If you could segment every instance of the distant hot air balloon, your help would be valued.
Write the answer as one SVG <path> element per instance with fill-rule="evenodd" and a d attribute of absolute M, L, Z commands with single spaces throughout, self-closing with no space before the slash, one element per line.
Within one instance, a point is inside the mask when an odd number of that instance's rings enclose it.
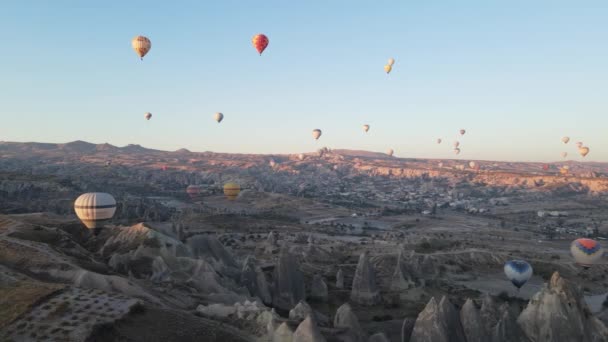
<path fill-rule="evenodd" d="M 370 128 L 371 127 L 367 124 L 363 125 L 363 128 L 364 132 L 368 132 Z"/>
<path fill-rule="evenodd" d="M 269 40 L 267 36 L 263 34 L 256 34 L 252 39 L 252 43 L 254 47 L 258 52 L 261 56 L 263 52 L 269 44 Z"/>
<path fill-rule="evenodd" d="M 150 120 L 152 116 L 152 114 L 148 112 L 144 114 L 144 116 L 146 120 Z"/>
<path fill-rule="evenodd" d="M 549 170 L 549 167 L 551 167 L 547 164 L 545 164 L 542 166 L 543 170 L 547 171 L 545 170 Z"/>
<path fill-rule="evenodd" d="M 459 141 L 454 141 L 453 145 L 455 148 L 459 147 L 460 143 Z"/>
<path fill-rule="evenodd" d="M 106 193 L 95 192 L 91 193 L 87 193 L 83 194 L 77 198 L 74 204 L 74 208 L 77 216 L 87 228 L 94 229 L 94 234 L 98 234 L 103 222 L 109 220 L 114 216 L 116 209 L 116 202 L 113 196 Z"/>
<path fill-rule="evenodd" d="M 112 163 L 109 159 L 108 161 L 106 161 L 105 165 L 107 166 L 111 166 L 111 162 Z"/>
<path fill-rule="evenodd" d="M 577 264 L 578 264 L 586 268 L 588 268 L 599 261 L 602 257 L 604 252 L 602 248 L 598 242 L 592 239 L 584 238 L 580 238 L 572 242 L 570 249 L 571 253 Z"/>
<path fill-rule="evenodd" d="M 215 121 L 217 121 L 219 123 L 223 120 L 224 116 L 221 112 L 216 112 L 218 113 L 215 113 L 214 117 Z"/>
<path fill-rule="evenodd" d="M 391 148 L 390 147 L 387 151 L 387 156 L 388 154 L 391 158 L 393 156 L 394 152 L 395 151 Z"/>
<path fill-rule="evenodd" d="M 456 155 L 460 154 L 461 150 L 458 148 L 454 148 L 454 150 L 453 150 Z"/>
<path fill-rule="evenodd" d="M 578 149 L 579 153 L 582 157 L 584 157 L 589 153 L 590 149 L 587 147 L 583 146 Z"/>
<path fill-rule="evenodd" d="M 562 158 L 566 158 L 568 155 L 568 153 L 566 152 L 562 152 L 561 154 Z"/>
<path fill-rule="evenodd" d="M 435 141 L 437 141 L 437 144 L 441 144 L 442 140 L 443 139 L 439 138 Z"/>
<path fill-rule="evenodd" d="M 230 200 L 232 201 L 236 199 L 237 198 L 239 194 L 241 189 L 239 185 L 233 182 L 230 182 L 225 184 L 223 188 L 225 196 Z"/>
<path fill-rule="evenodd" d="M 512 283 L 515 286 L 519 289 L 530 279 L 533 273 L 532 267 L 526 261 L 520 260 L 510 260 L 505 263 L 504 268 L 504 272 L 506 276 Z"/>
<path fill-rule="evenodd" d="M 581 148 L 583 146 L 583 142 L 580 142 L 580 141 L 576 143 L 577 148 Z"/>
<path fill-rule="evenodd" d="M 464 135 L 466 132 L 466 130 L 464 129 L 460 129 L 459 131 L 460 135 Z"/>
<path fill-rule="evenodd" d="M 303 161 L 305 159 L 305 155 L 301 153 L 301 154 L 298 155 L 298 159 L 301 161 Z"/>
<path fill-rule="evenodd" d="M 132 39 L 132 47 L 138 55 L 139 56 L 142 61 L 143 57 L 148 53 L 151 48 L 151 42 L 147 37 L 141 36 L 136 36 L 136 37 Z"/>
<path fill-rule="evenodd" d="M 272 168 L 274 168 L 277 164 L 274 159 L 271 159 L 269 162 L 269 166 Z"/>
<path fill-rule="evenodd" d="M 473 161 L 470 161 L 469 163 L 469 167 L 473 169 L 475 168 L 477 164 Z"/>
<path fill-rule="evenodd" d="M 392 68 L 392 66 L 390 65 L 386 65 L 384 66 L 384 70 L 388 75 L 391 72 Z"/>
<path fill-rule="evenodd" d="M 387 64 L 387 65 L 392 67 L 393 66 L 395 62 L 394 58 L 389 58 Z"/>
<path fill-rule="evenodd" d="M 562 137 L 561 141 L 565 144 L 567 144 L 569 142 L 570 138 L 566 136 Z"/>
<path fill-rule="evenodd" d="M 314 129 L 312 132 L 313 138 L 316 140 L 318 140 L 322 133 L 323 132 L 319 129 Z"/>
<path fill-rule="evenodd" d="M 200 195 L 202 188 L 201 186 L 197 185 L 189 185 L 186 189 L 187 194 L 188 194 L 193 201 L 196 201 L 200 199 Z"/>
<path fill-rule="evenodd" d="M 167 167 L 168 166 L 164 165 L 160 168 L 164 171 L 168 170 L 167 169 Z"/>
<path fill-rule="evenodd" d="M 438 165 L 439 168 L 441 168 L 445 165 L 441 162 L 439 162 Z"/>

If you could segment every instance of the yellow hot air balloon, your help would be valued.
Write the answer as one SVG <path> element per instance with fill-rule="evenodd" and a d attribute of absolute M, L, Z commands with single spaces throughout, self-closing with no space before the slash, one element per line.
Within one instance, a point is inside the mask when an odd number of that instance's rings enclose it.
<path fill-rule="evenodd" d="M 223 120 L 224 116 L 222 113 L 219 112 L 214 115 L 214 119 L 219 123 Z"/>
<path fill-rule="evenodd" d="M 589 153 L 590 149 L 587 147 L 583 146 L 579 148 L 579 154 L 583 157 L 584 157 Z"/>
<path fill-rule="evenodd" d="M 225 184 L 223 188 L 225 196 L 231 201 L 236 200 L 239 194 L 241 189 L 239 185 L 233 182 L 230 182 Z"/>
<path fill-rule="evenodd" d="M 395 62 L 394 58 L 389 58 L 388 61 L 387 65 L 391 67 L 393 66 Z"/>
<path fill-rule="evenodd" d="M 371 127 L 367 124 L 363 125 L 363 128 L 364 132 L 368 132 L 370 128 Z"/>
<path fill-rule="evenodd" d="M 392 66 L 387 64 L 387 65 L 384 66 L 384 70 L 388 75 L 391 72 L 392 68 Z"/>
<path fill-rule="evenodd" d="M 105 193 L 93 192 L 95 193 L 85 193 L 78 197 L 74 203 L 74 208 L 77 216 L 88 229 L 95 229 L 95 234 L 99 233 L 99 229 L 105 221 L 109 220 L 113 217 L 116 210 L 116 201 L 112 195 Z"/>
<path fill-rule="evenodd" d="M 136 36 L 136 37 L 132 39 L 132 47 L 138 55 L 139 56 L 142 61 L 143 57 L 148 53 L 151 48 L 151 42 L 147 37 L 141 36 Z"/>
<path fill-rule="evenodd" d="M 322 133 L 323 132 L 319 129 L 314 129 L 312 133 L 314 139 L 317 140 L 318 140 Z"/>

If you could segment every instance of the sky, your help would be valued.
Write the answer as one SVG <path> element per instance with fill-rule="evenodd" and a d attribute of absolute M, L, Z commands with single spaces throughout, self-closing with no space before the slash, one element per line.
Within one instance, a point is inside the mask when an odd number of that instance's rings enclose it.
<path fill-rule="evenodd" d="M 123 1 L 9 0 L 0 2 L 0 141 L 67 142 L 77 140 L 118 145 L 135 144 L 158 149 L 250 153 L 294 153 L 314 151 L 322 147 L 383 151 L 392 148 L 399 157 L 529 161 L 559 161 L 561 152 L 569 152 L 568 159 L 581 160 L 574 143 L 581 140 L 591 151 L 585 160 L 608 162 L 608 2 L 551 0 L 475 1 L 351 1 L 333 0 L 283 1 Z M 131 48 L 130 40 L 140 34 L 152 40 L 152 49 L 142 62 Z M 254 49 L 250 39 L 257 33 L 265 33 L 271 42 L 261 57 Z M 389 76 L 382 69 L 390 56 L 397 60 Z M 461 140 L 461 155 L 454 156 L 451 143 Z M 216 111 L 226 115 L 221 125 L 212 120 Z M 317 127 L 323 131 L 321 139 L 314 141 L 311 131 Z M 572 137 L 568 146 L 559 141 L 564 135 Z M 459 139 L 457 131 L 463 127 L 468 132 Z M 150 122 L 144 119 L 145 111 L 154 114 Z M 364 134 L 362 124 L 370 124 L 370 133 Z"/>

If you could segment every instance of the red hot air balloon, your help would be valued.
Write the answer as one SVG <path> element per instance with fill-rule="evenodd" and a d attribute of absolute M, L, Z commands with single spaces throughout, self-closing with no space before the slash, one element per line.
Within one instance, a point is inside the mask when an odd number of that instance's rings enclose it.
<path fill-rule="evenodd" d="M 548 164 L 544 164 L 542 168 L 544 168 L 542 169 L 546 171 L 549 170 L 549 165 Z"/>
<path fill-rule="evenodd" d="M 252 43 L 254 47 L 258 52 L 261 55 L 268 45 L 269 44 L 269 40 L 267 36 L 263 34 L 256 34 L 252 39 Z"/>

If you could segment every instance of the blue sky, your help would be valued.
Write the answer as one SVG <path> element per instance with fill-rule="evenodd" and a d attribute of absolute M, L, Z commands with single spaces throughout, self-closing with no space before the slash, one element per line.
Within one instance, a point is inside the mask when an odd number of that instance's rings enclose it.
<path fill-rule="evenodd" d="M 171 151 L 183 147 L 196 151 L 259 153 L 291 153 L 315 150 L 322 146 L 383 151 L 390 147 L 401 157 L 453 158 L 451 145 L 461 127 L 468 130 L 461 142 L 461 159 L 558 161 L 563 150 L 579 161 L 574 143 L 581 140 L 592 149 L 586 160 L 608 161 L 608 6 L 606 1 L 334 1 L 103 1 L 14 1 L 0 3 L 0 140 L 17 141 L 65 142 L 79 139 L 99 143 L 107 142 L 120 146 L 132 143 Z M 130 47 L 130 40 L 139 33 L 152 39 L 152 49 L 142 63 Z M 252 35 L 264 32 L 271 41 L 261 58 L 251 46 Z M 389 56 L 397 59 L 391 74 L 387 76 L 382 69 Z M 225 113 L 225 121 L 218 125 L 212 119 L 216 111 Z M 318 143 L 310 135 L 313 128 L 324 130 Z M 572 143 L 563 146 L 559 138 L 569 134 Z M 147 110 L 155 116 L 147 123 L 142 116 Z M 371 124 L 371 131 L 365 136 L 361 125 Z M 439 136 L 445 141 L 440 146 L 434 143 Z"/>

